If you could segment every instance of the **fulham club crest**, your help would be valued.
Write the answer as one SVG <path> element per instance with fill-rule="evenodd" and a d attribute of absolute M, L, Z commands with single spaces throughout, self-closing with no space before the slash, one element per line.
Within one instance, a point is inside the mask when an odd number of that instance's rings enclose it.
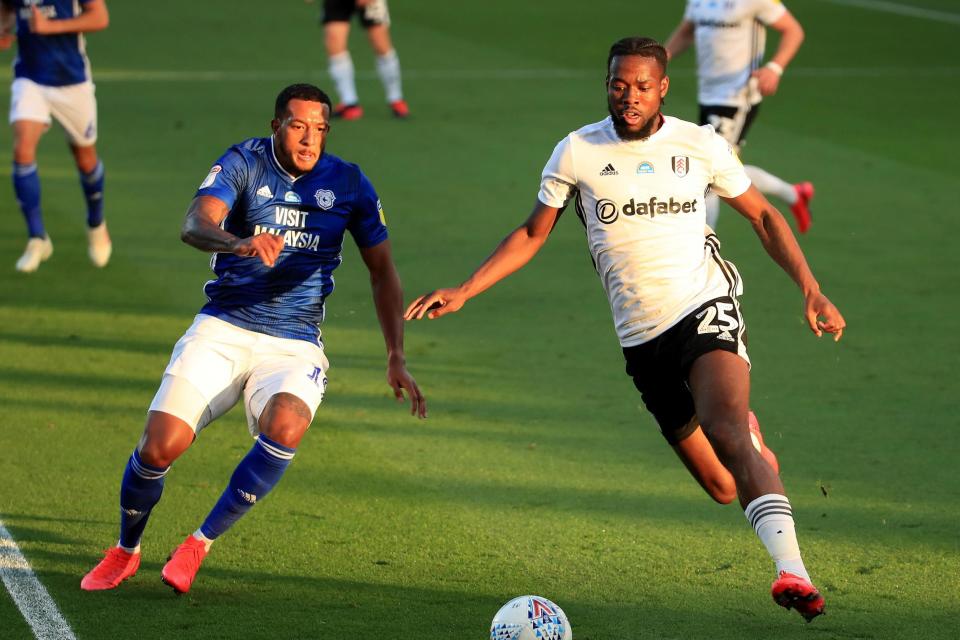
<path fill-rule="evenodd" d="M 689 156 L 673 156 L 671 162 L 673 171 L 678 177 L 682 177 L 686 176 L 689 170 Z"/>

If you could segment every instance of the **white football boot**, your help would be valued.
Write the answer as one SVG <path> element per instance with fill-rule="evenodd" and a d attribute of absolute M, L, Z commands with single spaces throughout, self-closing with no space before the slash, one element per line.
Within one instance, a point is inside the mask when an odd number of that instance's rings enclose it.
<path fill-rule="evenodd" d="M 30 238 L 23 254 L 17 261 L 15 267 L 17 271 L 25 273 L 30 273 L 37 270 L 41 262 L 45 261 L 50 258 L 53 252 L 53 245 L 48 235 L 42 238 Z"/>
<path fill-rule="evenodd" d="M 106 223 L 104 221 L 96 227 L 87 229 L 88 240 L 89 244 L 88 249 L 88 255 L 93 265 L 99 268 L 105 267 L 109 261 L 112 251 L 112 244 L 107 229 Z"/>

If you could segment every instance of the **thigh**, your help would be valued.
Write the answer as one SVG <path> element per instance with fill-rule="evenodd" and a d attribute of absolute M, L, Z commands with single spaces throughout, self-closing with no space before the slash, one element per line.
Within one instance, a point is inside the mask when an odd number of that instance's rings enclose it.
<path fill-rule="evenodd" d="M 325 24 L 339 22 L 344 22 L 349 23 L 356 9 L 356 5 L 355 0 L 324 0 L 323 6 L 322 23 Z"/>
<path fill-rule="evenodd" d="M 721 350 L 715 350 L 697 357 L 690 370 L 689 384 L 697 415 L 708 437 L 713 437 L 715 428 L 742 427 L 743 435 L 747 435 L 747 420 L 749 409 L 749 395 L 750 389 L 749 368 L 746 362 L 735 354 Z"/>
<path fill-rule="evenodd" d="M 647 409 L 655 418 L 663 436 L 674 447 L 689 436 L 697 427 L 694 404 L 680 365 L 680 354 L 676 352 L 670 329 L 668 332 L 647 343 L 623 349 L 626 362 L 626 372 L 632 379 Z"/>
<path fill-rule="evenodd" d="M 307 341 L 263 336 L 253 357 L 250 374 L 243 391 L 249 430 L 254 438 L 260 433 L 260 418 L 271 399 L 280 394 L 288 394 L 302 401 L 309 411 L 308 425 L 322 401 L 326 389 L 329 364 L 322 348 Z"/>
<path fill-rule="evenodd" d="M 211 316 L 198 315 L 193 324 L 175 346 L 162 383 L 151 409 L 170 413 L 182 419 L 198 431 L 231 408 L 238 401 L 249 372 L 252 347 L 255 339 L 248 332 Z"/>
<path fill-rule="evenodd" d="M 51 113 L 50 108 L 41 86 L 25 78 L 18 78 L 11 84 L 11 103 L 9 120 L 11 124 L 21 121 L 39 122 L 49 126 L 51 122 Z"/>
<path fill-rule="evenodd" d="M 92 146 L 97 140 L 97 109 L 93 82 L 84 83 L 62 87 L 50 87 L 45 89 L 53 117 L 63 126 L 71 145 L 79 147 L 85 147 Z"/>

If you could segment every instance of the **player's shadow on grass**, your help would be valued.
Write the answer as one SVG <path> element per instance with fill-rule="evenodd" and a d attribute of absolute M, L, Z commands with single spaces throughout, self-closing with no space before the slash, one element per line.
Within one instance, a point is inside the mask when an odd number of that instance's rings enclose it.
<path fill-rule="evenodd" d="M 160 355 L 169 353 L 174 342 L 167 340 L 142 340 L 126 338 L 118 338 L 101 335 L 91 335 L 83 333 L 70 333 L 65 335 L 55 336 L 43 334 L 39 335 L 25 332 L 18 332 L 7 328 L 0 331 L 0 341 L 21 345 L 47 348 L 52 347 L 72 349 L 89 349 L 115 351 L 127 353 L 137 353 L 149 355 Z"/>

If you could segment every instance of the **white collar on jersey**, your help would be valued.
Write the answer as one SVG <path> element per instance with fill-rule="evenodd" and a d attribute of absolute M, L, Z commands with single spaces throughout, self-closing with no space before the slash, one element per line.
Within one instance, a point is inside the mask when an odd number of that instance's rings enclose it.
<path fill-rule="evenodd" d="M 274 135 L 271 135 L 270 139 L 271 151 L 271 157 L 274 163 L 276 168 L 284 175 L 289 178 L 293 183 L 299 178 L 293 176 L 287 171 L 283 167 L 279 162 L 275 154 L 274 145 Z"/>

